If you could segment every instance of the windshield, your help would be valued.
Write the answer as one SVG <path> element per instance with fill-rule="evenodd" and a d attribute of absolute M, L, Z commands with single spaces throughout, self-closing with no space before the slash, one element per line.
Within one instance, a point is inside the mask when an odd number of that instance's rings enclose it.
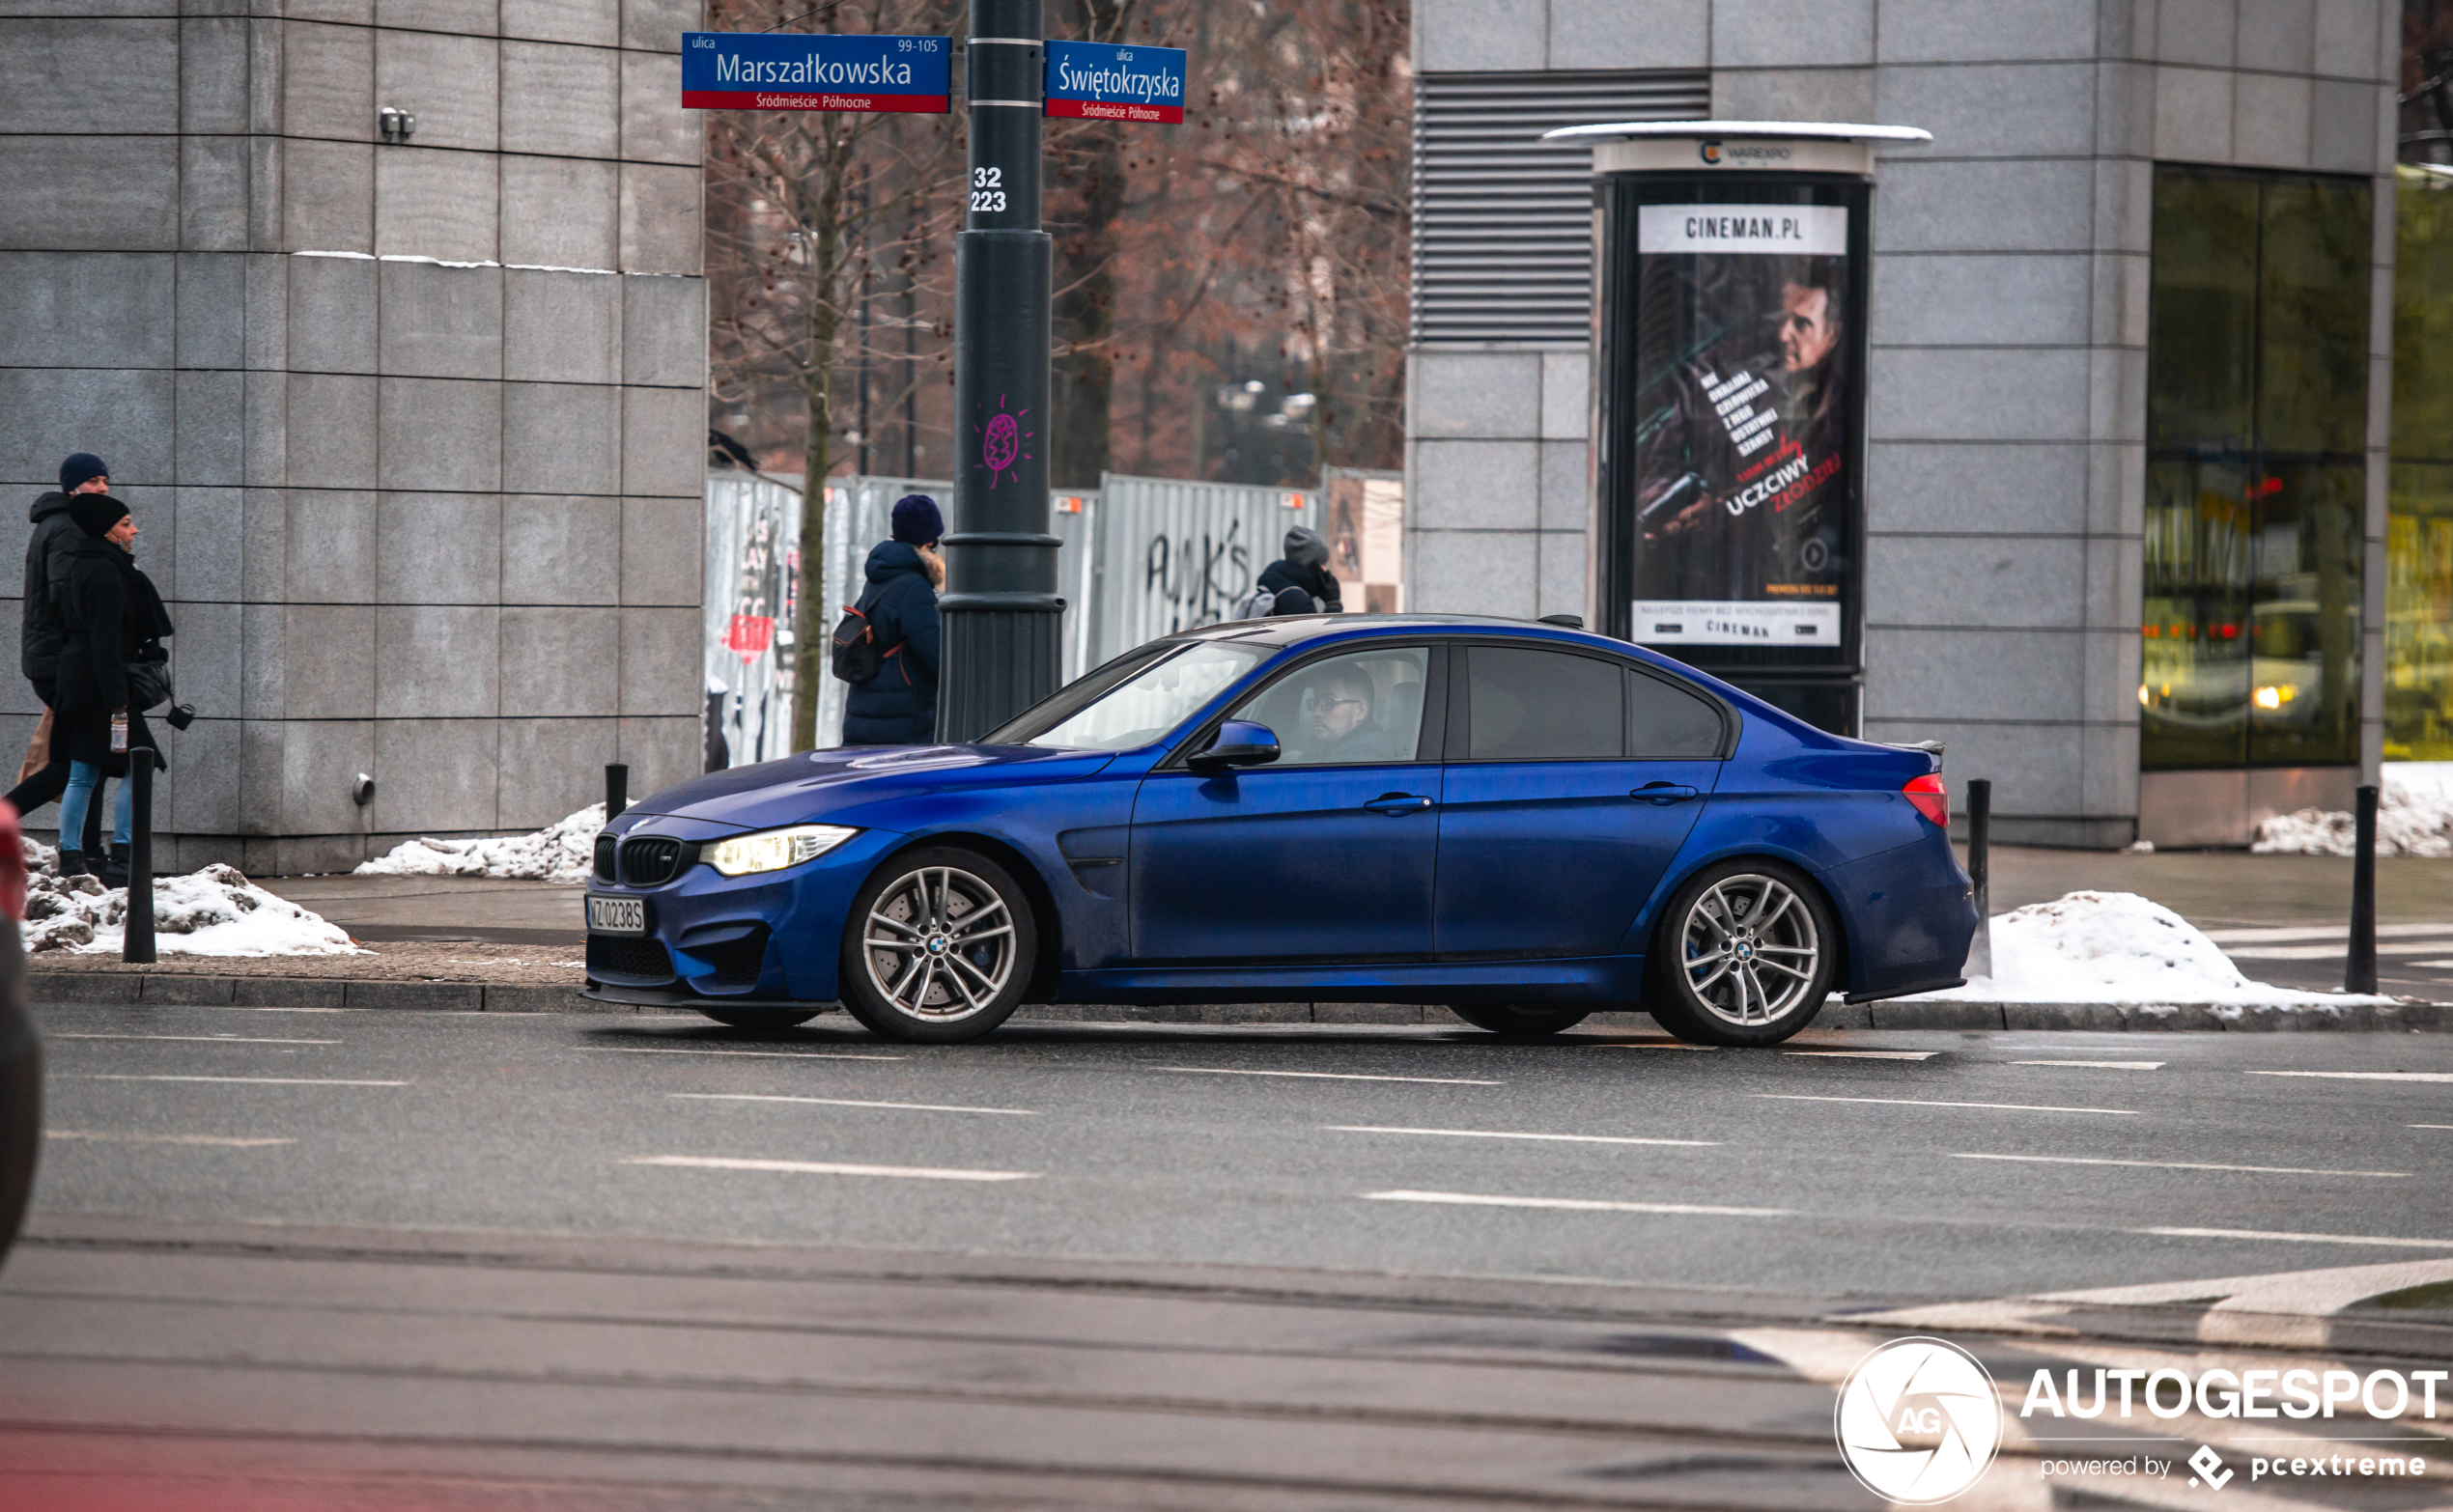
<path fill-rule="evenodd" d="M 1275 649 L 1219 642 L 1200 642 L 1189 645 L 1152 647 L 1147 657 L 1128 657 L 1091 673 L 982 740 L 984 743 L 1020 744 L 1056 748 L 1119 751 L 1153 742 L 1177 726 L 1253 668 Z"/>

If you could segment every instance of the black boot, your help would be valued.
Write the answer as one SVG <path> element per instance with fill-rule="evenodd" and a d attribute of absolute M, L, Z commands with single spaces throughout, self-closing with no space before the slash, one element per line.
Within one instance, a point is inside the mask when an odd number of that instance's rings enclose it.
<path fill-rule="evenodd" d="M 99 874 L 106 887 L 119 888 L 128 885 L 129 862 L 128 845 L 113 843 Z"/>
<path fill-rule="evenodd" d="M 92 869 L 86 859 L 84 853 L 70 849 L 62 849 L 58 854 L 58 873 L 63 879 L 92 874 Z"/>

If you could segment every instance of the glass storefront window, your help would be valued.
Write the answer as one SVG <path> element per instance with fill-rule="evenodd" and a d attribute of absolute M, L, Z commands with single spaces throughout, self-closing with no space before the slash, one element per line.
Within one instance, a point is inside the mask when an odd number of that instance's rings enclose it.
<path fill-rule="evenodd" d="M 2407 164 L 2397 169 L 2397 245 L 2389 505 L 2386 548 L 2384 758 L 2391 761 L 2453 761 L 2453 169 Z"/>
<path fill-rule="evenodd" d="M 2370 190 L 2362 181 L 2158 167 L 2156 185 L 2142 619 L 2141 765 L 2145 770 L 2352 764 L 2357 762 Z"/>

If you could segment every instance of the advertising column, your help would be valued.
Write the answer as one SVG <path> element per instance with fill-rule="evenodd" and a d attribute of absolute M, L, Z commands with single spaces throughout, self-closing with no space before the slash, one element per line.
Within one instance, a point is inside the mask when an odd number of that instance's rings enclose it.
<path fill-rule="evenodd" d="M 1593 627 L 1708 670 L 1829 731 L 1855 734 L 1861 707 L 1864 361 L 1872 138 L 1926 139 L 1910 128 L 1688 122 L 1569 128 L 1553 138 L 1595 138 L 1594 473 L 1589 606 Z"/>

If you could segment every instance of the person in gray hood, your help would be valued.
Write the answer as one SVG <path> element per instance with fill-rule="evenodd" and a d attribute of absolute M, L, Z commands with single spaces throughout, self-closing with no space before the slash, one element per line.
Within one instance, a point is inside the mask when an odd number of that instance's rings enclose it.
<path fill-rule="evenodd" d="M 1330 549 L 1320 533 L 1300 525 L 1289 530 L 1283 539 L 1283 555 L 1262 572 L 1256 586 L 1280 597 L 1274 613 L 1310 612 L 1339 613 L 1343 611 L 1339 583 L 1329 570 Z M 1290 603 L 1283 597 L 1290 589 L 1298 590 L 1310 600 L 1310 604 Z"/>
<path fill-rule="evenodd" d="M 107 494 L 110 484 L 106 462 L 94 454 L 82 452 L 68 457 L 60 468 L 60 490 L 38 495 L 29 512 L 31 526 L 24 562 L 20 646 L 21 669 L 45 710 L 29 746 L 15 785 L 5 797 L 21 815 L 60 798 L 69 781 L 70 766 L 64 754 L 54 761 L 51 748 L 59 660 L 69 639 L 69 628 L 62 617 L 57 590 L 66 579 L 69 562 L 84 536 L 70 514 L 73 499 L 88 494 Z M 69 837 L 68 850 L 92 849 L 99 838 L 99 824 L 95 834 Z"/>

